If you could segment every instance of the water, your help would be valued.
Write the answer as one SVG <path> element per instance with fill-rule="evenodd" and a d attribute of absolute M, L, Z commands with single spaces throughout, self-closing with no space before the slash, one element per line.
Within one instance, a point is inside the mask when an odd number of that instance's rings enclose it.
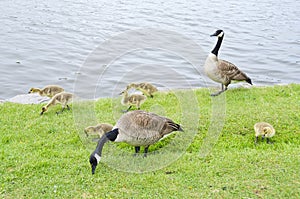
<path fill-rule="evenodd" d="M 68 91 L 73 91 L 82 78 L 90 81 L 85 83 L 84 89 L 91 89 L 95 97 L 111 96 L 130 82 L 146 80 L 152 82 L 162 89 L 215 86 L 220 86 L 204 77 L 200 65 L 216 43 L 216 38 L 208 37 L 217 29 L 224 29 L 225 37 L 219 54 L 220 58 L 231 61 L 249 75 L 255 85 L 268 85 L 300 82 L 300 18 L 300 2 L 292 0 L 279 1 L 263 0 L 237 1 L 239 0 L 219 1 L 210 0 L 168 1 L 159 0 L 153 1 L 146 0 L 142 1 L 117 0 L 105 1 L 92 0 L 64 1 L 52 0 L 42 2 L 34 0 L 18 0 L 14 1 L 2 0 L 0 4 L 0 52 L 1 65 L 0 70 L 0 99 L 7 99 L 19 94 L 27 93 L 30 87 L 42 87 L 49 84 L 58 84 L 62 86 Z M 161 49 L 153 48 L 139 49 L 134 49 L 113 59 L 110 63 L 101 62 L 101 54 L 98 61 L 89 58 L 96 48 L 129 30 L 139 30 L 145 28 L 151 28 L 170 31 L 180 34 L 198 44 L 202 49 L 199 53 L 199 61 L 196 67 L 179 54 Z M 91 74 L 85 74 L 86 63 L 94 64 Z M 119 45 L 128 45 L 126 40 L 119 41 Z M 182 48 L 182 43 L 178 44 L 176 40 L 172 43 Z M 175 35 L 169 35 L 171 39 Z M 106 49 L 108 52 L 113 49 Z"/>

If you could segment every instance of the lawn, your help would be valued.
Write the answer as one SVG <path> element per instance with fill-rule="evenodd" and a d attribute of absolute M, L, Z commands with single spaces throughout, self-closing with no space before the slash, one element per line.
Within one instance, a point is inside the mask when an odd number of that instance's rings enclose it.
<path fill-rule="evenodd" d="M 300 198 L 300 84 L 291 84 L 282 86 L 243 88 L 230 89 L 218 97 L 210 97 L 210 89 L 182 90 L 156 93 L 153 98 L 148 98 L 140 108 L 166 116 L 183 126 L 184 132 L 177 132 L 149 147 L 149 157 L 133 156 L 134 148 L 124 143 L 107 143 L 104 147 L 103 156 L 93 176 L 88 160 L 91 152 L 96 146 L 97 136 L 86 137 L 83 131 L 84 127 L 102 122 L 113 124 L 123 114 L 120 110 L 128 108 L 120 105 L 120 99 L 100 99 L 96 101 L 75 101 L 71 106 L 71 111 L 65 111 L 59 115 L 54 114 L 60 109 L 59 105 L 50 108 L 43 116 L 39 115 L 42 105 L 24 105 L 5 102 L 0 105 L 0 198 L 7 198 Z M 258 145 L 254 144 L 254 124 L 260 121 L 270 122 L 276 130 L 275 136 L 271 138 L 272 144 L 259 140 Z"/>

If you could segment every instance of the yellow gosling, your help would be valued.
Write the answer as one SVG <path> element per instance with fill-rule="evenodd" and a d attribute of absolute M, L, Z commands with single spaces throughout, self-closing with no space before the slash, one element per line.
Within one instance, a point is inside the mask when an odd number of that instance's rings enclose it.
<path fill-rule="evenodd" d="M 264 122 L 259 122 L 254 125 L 255 135 L 255 143 L 257 143 L 259 135 L 260 136 L 262 136 L 262 141 L 266 136 L 267 140 L 267 143 L 270 144 L 271 142 L 270 143 L 270 138 L 274 136 L 275 134 L 275 130 L 271 124 Z"/>
<path fill-rule="evenodd" d="M 129 95 L 127 90 L 125 90 L 121 92 L 122 97 L 123 96 L 121 100 L 121 103 L 126 106 L 129 105 L 129 107 L 123 112 L 127 112 L 133 107 L 131 106 L 135 105 L 139 111 L 141 104 L 143 104 L 147 98 L 146 96 L 139 94 L 133 94 Z"/>
<path fill-rule="evenodd" d="M 41 89 L 37 88 L 31 88 L 28 93 L 37 93 L 42 96 L 46 96 L 51 98 L 55 95 L 64 91 L 65 90 L 61 87 L 56 85 L 49 85 Z"/>
<path fill-rule="evenodd" d="M 127 84 L 126 90 L 128 90 L 132 88 L 137 89 L 135 90 L 140 90 L 143 94 L 151 97 L 152 99 L 153 97 L 153 93 L 157 92 L 158 90 L 155 86 L 149 83 L 145 82 L 143 83 L 132 83 L 128 85 Z"/>
<path fill-rule="evenodd" d="M 58 114 L 63 112 L 66 106 L 69 111 L 70 109 L 71 108 L 67 105 L 72 101 L 73 97 L 73 94 L 65 92 L 61 92 L 52 97 L 52 98 L 48 103 L 48 104 L 42 107 L 42 111 L 41 111 L 40 115 L 43 115 L 48 109 L 48 108 L 57 104 L 61 104 L 62 106 L 62 110 L 58 112 L 55 112 Z"/>
<path fill-rule="evenodd" d="M 104 123 L 100 123 L 102 124 L 98 124 L 95 126 L 89 126 L 84 129 L 84 131 L 86 135 L 86 136 L 93 135 L 99 135 L 99 138 L 103 137 L 101 136 L 108 132 L 112 130 L 113 126 L 110 124 Z"/>

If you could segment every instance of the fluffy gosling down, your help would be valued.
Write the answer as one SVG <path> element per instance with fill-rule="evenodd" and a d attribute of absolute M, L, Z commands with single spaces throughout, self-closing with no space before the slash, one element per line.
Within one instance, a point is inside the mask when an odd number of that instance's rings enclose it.
<path fill-rule="evenodd" d="M 122 115 L 113 128 L 113 130 L 105 134 L 100 139 L 95 150 L 91 154 L 89 159 L 92 169 L 92 174 L 94 174 L 96 168 L 100 161 L 104 144 L 108 141 L 119 142 L 124 142 L 133 146 L 135 146 L 135 151 L 137 154 L 140 150 L 140 145 L 145 147 L 144 153 L 144 157 L 146 157 L 148 150 L 149 146 L 155 143 L 168 134 L 174 131 L 183 131 L 180 125 L 175 123 L 170 119 L 156 114 L 139 110 L 135 110 Z"/>
<path fill-rule="evenodd" d="M 132 83 L 128 85 L 127 84 L 126 90 L 128 90 L 132 88 L 137 89 L 135 90 L 140 90 L 143 94 L 148 96 L 152 98 L 153 98 L 153 93 L 157 92 L 158 90 L 155 86 L 149 83 L 145 82 L 141 83 Z"/>
<path fill-rule="evenodd" d="M 41 89 L 37 88 L 31 88 L 28 93 L 37 93 L 42 96 L 46 96 L 51 98 L 55 95 L 59 93 L 64 92 L 64 89 L 61 87 L 57 85 L 48 85 Z"/>
<path fill-rule="evenodd" d="M 128 106 L 130 107 L 126 108 L 128 109 L 122 112 L 127 112 L 133 107 L 131 106 L 135 105 L 139 111 L 141 104 L 143 104 L 147 98 L 146 96 L 139 94 L 133 94 L 129 95 L 127 90 L 124 90 L 119 94 L 123 96 L 121 100 L 121 103 L 126 106 L 130 105 Z"/>
<path fill-rule="evenodd" d="M 222 90 L 216 93 L 210 95 L 212 96 L 216 96 L 227 90 L 228 85 L 234 80 L 235 81 L 245 81 L 250 84 L 252 85 L 252 82 L 250 78 L 236 66 L 233 64 L 225 60 L 218 59 L 218 52 L 221 46 L 223 38 L 224 38 L 224 31 L 222 30 L 218 30 L 213 34 L 210 36 L 217 36 L 218 38 L 217 44 L 208 56 L 205 62 L 204 69 L 207 76 L 211 79 L 216 82 L 221 83 L 222 89 Z"/>
<path fill-rule="evenodd" d="M 84 131 L 86 135 L 86 136 L 93 135 L 99 135 L 100 138 L 106 133 L 112 130 L 113 126 L 110 124 L 104 123 L 100 123 L 102 124 L 99 124 L 95 126 L 89 126 L 84 129 Z"/>
<path fill-rule="evenodd" d="M 254 125 L 255 135 L 255 145 L 258 141 L 258 137 L 261 136 L 262 136 L 262 141 L 265 137 L 267 138 L 267 142 L 268 144 L 272 142 L 269 141 L 271 140 L 269 139 L 275 135 L 275 130 L 271 124 L 264 122 L 259 122 Z"/>
<path fill-rule="evenodd" d="M 73 97 L 73 94 L 65 92 L 61 92 L 53 96 L 50 101 L 49 101 L 47 105 L 43 106 L 40 115 L 43 115 L 48 109 L 48 108 L 57 104 L 61 104 L 62 106 L 62 110 L 58 112 L 55 112 L 58 114 L 63 112 L 66 106 L 69 111 L 70 109 L 71 108 L 67 105 L 72 101 Z"/>

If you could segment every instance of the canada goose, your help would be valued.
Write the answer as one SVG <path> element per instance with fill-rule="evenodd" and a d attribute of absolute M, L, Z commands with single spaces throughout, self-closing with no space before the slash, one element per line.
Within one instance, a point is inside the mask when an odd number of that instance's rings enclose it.
<path fill-rule="evenodd" d="M 258 139 L 258 138 L 261 134 L 263 140 L 266 136 L 267 140 L 267 143 L 270 143 L 270 138 L 274 136 L 275 134 L 275 130 L 271 124 L 264 122 L 259 122 L 254 125 L 255 135 L 256 139 L 255 137 L 255 143 L 257 143 Z"/>
<path fill-rule="evenodd" d="M 100 123 L 102 124 L 99 124 L 95 126 L 89 126 L 84 129 L 84 133 L 85 132 L 87 136 L 91 134 L 98 134 L 100 138 L 101 136 L 102 138 L 102 135 L 112 130 L 113 126 L 110 124 L 104 123 Z"/>
<path fill-rule="evenodd" d="M 140 105 L 148 98 L 146 96 L 139 94 L 133 94 L 129 95 L 127 90 L 125 90 L 120 93 L 123 97 L 122 96 L 121 103 L 124 105 L 129 105 L 129 106 L 126 111 L 123 112 L 125 112 L 129 111 L 132 106 L 133 105 L 134 105 L 138 108 L 136 109 L 140 109 Z"/>
<path fill-rule="evenodd" d="M 57 104 L 61 104 L 62 106 L 62 110 L 59 112 L 55 112 L 58 114 L 64 111 L 64 110 L 66 106 L 68 110 L 70 110 L 70 106 L 69 108 L 68 103 L 72 101 L 73 95 L 73 94 L 65 92 L 61 92 L 53 96 L 49 102 L 48 103 L 48 104 L 42 107 L 42 113 L 41 111 L 40 115 L 44 115 L 42 114 L 47 111 L 49 107 Z"/>
<path fill-rule="evenodd" d="M 224 60 L 218 59 L 218 52 L 220 48 L 222 41 L 224 37 L 224 31 L 222 30 L 218 30 L 213 34 L 210 36 L 217 36 L 218 38 L 217 44 L 208 56 L 205 63 L 204 68 L 205 72 L 209 78 L 216 82 L 218 82 L 222 84 L 222 90 L 216 93 L 212 94 L 212 96 L 216 96 L 227 90 L 228 85 L 230 84 L 232 80 L 241 81 L 245 81 L 250 84 L 252 85 L 251 79 L 243 72 L 237 67 L 233 64 L 229 62 Z M 224 88 L 225 85 L 225 90 Z"/>
<path fill-rule="evenodd" d="M 45 86 L 43 89 L 35 88 L 31 88 L 28 93 L 39 93 L 39 95 L 44 96 L 53 97 L 55 94 L 63 92 L 65 90 L 61 87 L 56 85 L 47 85 L 49 86 Z"/>
<path fill-rule="evenodd" d="M 130 90 L 128 89 L 133 88 L 139 90 L 144 94 L 151 97 L 152 99 L 153 97 L 153 93 L 158 91 L 158 89 L 156 87 L 149 83 L 145 82 L 143 83 L 132 83 L 128 85 L 127 84 L 126 90 Z"/>
<path fill-rule="evenodd" d="M 172 120 L 162 116 L 156 115 L 156 114 L 139 110 L 136 110 L 123 114 L 117 122 L 112 131 L 109 132 L 103 135 L 100 139 L 95 150 L 94 150 L 90 156 L 90 162 L 92 169 L 92 174 L 94 174 L 96 167 L 99 164 L 101 157 L 103 145 L 108 141 L 119 142 L 124 142 L 136 147 L 135 148 L 135 152 L 138 153 L 140 149 L 140 146 L 144 146 L 144 157 L 146 157 L 148 150 L 149 146 L 157 142 L 164 136 L 174 131 L 183 131 L 180 125 L 173 122 Z"/>

